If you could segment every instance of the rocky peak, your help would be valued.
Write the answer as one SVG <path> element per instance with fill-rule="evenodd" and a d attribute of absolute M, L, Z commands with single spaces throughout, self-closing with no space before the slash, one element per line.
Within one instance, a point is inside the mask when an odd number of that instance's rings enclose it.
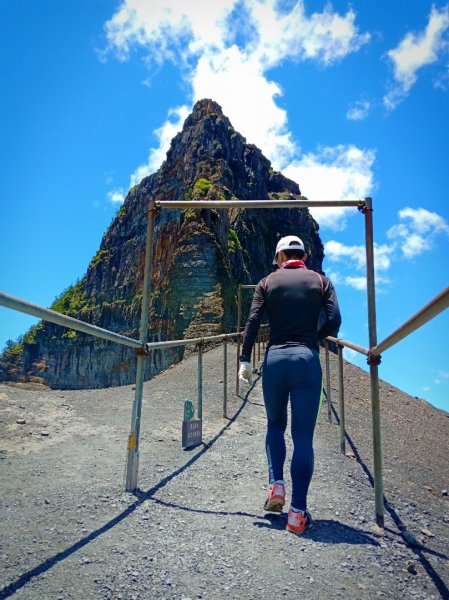
<path fill-rule="evenodd" d="M 256 146 L 247 143 L 245 138 L 235 130 L 216 101 L 205 99 L 197 102 L 182 129 L 173 139 L 165 160 L 158 171 L 130 190 L 123 204 L 105 235 L 83 278 L 59 297 L 53 305 L 53 309 L 138 339 L 142 291 L 148 198 L 168 200 L 182 199 L 191 200 L 213 199 L 225 201 L 233 199 L 279 199 L 300 197 L 299 185 L 271 169 L 271 163 Z M 154 341 L 211 335 L 236 330 L 236 297 L 239 284 L 255 283 L 270 271 L 273 250 L 279 237 L 297 233 L 304 241 L 309 254 L 308 267 L 321 270 L 323 249 L 318 233 L 318 226 L 306 209 L 270 209 L 211 210 L 190 208 L 185 210 L 163 210 L 157 215 L 155 229 L 152 289 L 149 314 L 149 340 Z M 105 387 L 133 382 L 135 377 L 135 357 L 131 350 L 47 323 L 40 323 L 0 357 L 0 380 L 36 380 L 56 388 Z M 150 378 L 184 356 L 183 347 L 152 351 L 147 363 L 146 378 Z M 244 301 L 248 305 L 251 295 L 247 294 Z"/>
<path fill-rule="evenodd" d="M 184 127 L 188 127 L 192 126 L 201 121 L 208 115 L 217 115 L 225 119 L 229 124 L 229 120 L 223 115 L 222 108 L 218 103 L 211 99 L 202 99 L 197 101 L 193 107 L 191 114 L 187 118 L 184 124 Z"/>

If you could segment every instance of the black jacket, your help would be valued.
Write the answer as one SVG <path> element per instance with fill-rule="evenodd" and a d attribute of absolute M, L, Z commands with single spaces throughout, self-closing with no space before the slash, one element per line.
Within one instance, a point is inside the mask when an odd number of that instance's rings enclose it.
<path fill-rule="evenodd" d="M 267 311 L 270 334 L 268 347 L 278 347 L 294 345 L 303 345 L 318 350 L 318 341 L 329 335 L 335 335 L 342 323 L 336 293 L 329 278 L 307 269 L 302 261 L 288 261 L 283 267 L 264 278 L 257 284 L 243 337 L 243 344 L 240 360 L 249 362 L 252 350 L 263 315 Z M 318 328 L 318 321 L 323 324 Z"/>

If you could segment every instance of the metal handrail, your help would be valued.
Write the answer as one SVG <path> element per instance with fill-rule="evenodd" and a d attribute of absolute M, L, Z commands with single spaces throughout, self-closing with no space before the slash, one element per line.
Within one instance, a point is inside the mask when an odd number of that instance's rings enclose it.
<path fill-rule="evenodd" d="M 13 310 L 28 314 L 59 325 L 111 341 L 136 349 L 145 349 L 144 342 L 110 331 L 80 320 L 40 306 L 2 292 L 0 292 L 0 305 L 4 306 Z"/>
<path fill-rule="evenodd" d="M 28 302 L 0 291 L 0 305 L 21 312 L 28 314 L 59 325 L 130 347 L 137 349 L 151 350 L 157 348 L 183 346 L 191 345 L 211 341 L 221 341 L 225 339 L 229 339 L 238 336 L 237 332 L 197 338 L 187 338 L 180 340 L 174 340 L 144 343 L 141 341 L 110 331 L 80 320 L 40 306 Z"/>
<path fill-rule="evenodd" d="M 201 344 L 205 342 L 214 341 L 221 341 L 228 340 L 242 334 L 235 333 L 222 334 L 197 338 L 187 338 L 180 340 L 173 340 L 157 342 L 150 342 L 146 344 L 146 347 L 149 351 L 153 349 L 160 348 L 169 347 L 184 346 L 196 344 Z"/>
<path fill-rule="evenodd" d="M 148 332 L 148 309 L 152 275 L 153 242 L 156 212 L 163 208 L 171 209 L 184 208 L 196 208 L 200 209 L 211 208 L 228 210 L 235 208 L 296 208 L 337 206 L 342 207 L 356 207 L 365 217 L 366 260 L 367 270 L 368 314 L 370 347 L 377 346 L 375 299 L 373 229 L 372 214 L 373 210 L 372 198 L 368 197 L 360 200 L 324 200 L 310 201 L 301 195 L 299 198 L 288 200 L 235 200 L 220 201 L 216 200 L 188 201 L 157 201 L 153 198 L 149 198 L 145 253 L 144 273 L 139 340 L 134 340 L 60 314 L 45 308 L 45 316 L 30 311 L 30 305 L 25 311 L 23 305 L 15 310 L 27 312 L 70 328 L 78 330 L 135 348 L 137 357 L 135 394 L 132 411 L 131 426 L 127 449 L 128 455 L 127 462 L 126 491 L 136 491 L 137 481 L 139 457 L 139 441 L 145 359 L 148 352 L 147 338 Z M 372 414 L 373 436 L 376 522 L 380 526 L 384 525 L 383 486 L 380 427 L 379 393 L 377 363 L 368 356 L 371 378 Z M 238 319 L 237 338 L 240 345 L 240 327 L 241 307 L 238 305 Z M 9 300 L 3 294 L 3 305 L 12 307 Z M 184 339 L 181 343 L 195 343 Z M 205 338 L 200 338 L 200 348 Z M 201 350 L 198 355 L 202 361 Z M 158 345 L 164 342 L 154 342 Z"/>
<path fill-rule="evenodd" d="M 326 339 L 337 344 L 342 346 L 347 347 L 367 356 L 368 356 L 369 352 L 370 351 L 366 348 L 343 339 L 337 338 L 330 336 L 329 335 Z"/>
<path fill-rule="evenodd" d="M 447 287 L 437 296 L 418 312 L 381 342 L 369 350 L 371 356 L 378 356 L 384 351 L 388 349 L 412 333 L 444 310 L 449 307 L 449 287 Z"/>
<path fill-rule="evenodd" d="M 321 200 L 311 201 L 304 197 L 288 200 L 262 200 L 258 199 L 250 200 L 183 200 L 155 201 L 155 206 L 157 209 L 162 208 L 167 208 L 171 209 L 176 208 L 219 208 L 223 209 L 242 208 L 295 208 L 318 207 L 327 207 L 331 206 L 338 207 L 365 207 L 367 199 L 343 200 L 338 201 L 332 200 Z"/>
<path fill-rule="evenodd" d="M 198 418 L 202 420 L 202 402 L 203 398 L 202 373 L 202 352 L 204 343 L 211 341 L 222 341 L 224 354 L 223 393 L 223 417 L 227 418 L 227 341 L 240 335 L 236 333 L 232 333 L 196 338 L 188 338 L 181 340 L 173 340 L 147 343 L 127 337 L 55 311 L 28 302 L 0 291 L 0 305 L 10 309 L 25 313 L 62 326 L 133 348 L 139 351 L 142 359 L 152 350 L 157 348 L 198 345 L 198 391 L 197 395 L 198 403 Z M 138 440 L 138 436 L 134 436 L 131 441 L 134 447 Z"/>
<path fill-rule="evenodd" d="M 343 347 L 347 347 L 367 356 L 371 371 L 374 364 L 377 370 L 380 354 L 394 345 L 409 335 L 449 307 L 449 286 L 418 312 L 381 342 L 370 349 L 365 348 L 348 341 L 330 336 L 326 337 L 324 341 L 325 345 L 325 361 L 327 392 L 328 417 L 331 422 L 331 395 L 330 376 L 329 353 L 329 342 L 337 343 L 338 355 L 339 393 L 340 424 L 339 422 L 340 434 L 340 445 L 342 453 L 345 453 L 345 414 L 343 368 L 343 355 L 342 351 Z M 378 379 L 371 380 L 372 388 L 372 398 L 374 386 L 376 395 L 378 396 Z M 380 440 L 374 440 L 374 446 L 375 452 L 380 451 Z"/>

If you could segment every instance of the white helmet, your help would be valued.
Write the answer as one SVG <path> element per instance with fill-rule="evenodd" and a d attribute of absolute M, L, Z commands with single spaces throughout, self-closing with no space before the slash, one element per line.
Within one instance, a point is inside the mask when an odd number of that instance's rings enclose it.
<path fill-rule="evenodd" d="M 277 264 L 277 256 L 280 251 L 287 250 L 296 250 L 300 251 L 305 252 L 304 244 L 300 238 L 296 236 L 290 235 L 291 236 L 286 236 L 280 239 L 277 244 L 272 264 L 275 265 Z"/>

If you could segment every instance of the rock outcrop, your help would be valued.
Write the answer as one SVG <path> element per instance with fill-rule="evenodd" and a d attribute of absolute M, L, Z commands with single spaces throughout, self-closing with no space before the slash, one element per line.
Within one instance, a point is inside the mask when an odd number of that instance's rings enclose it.
<path fill-rule="evenodd" d="M 270 162 L 257 147 L 248 143 L 233 127 L 217 103 L 211 100 L 202 100 L 196 103 L 181 132 L 176 135 L 160 169 L 131 189 L 103 239 L 83 278 L 63 293 L 52 305 L 52 309 L 134 338 L 138 338 L 143 281 L 144 255 L 148 200 L 211 199 L 226 201 L 233 199 L 275 199 L 296 198 L 300 196 L 299 186 L 271 168 Z M 270 270 L 273 250 L 279 236 L 295 233 L 304 240 L 309 254 L 308 267 L 321 271 L 323 247 L 318 234 L 318 225 L 306 209 L 248 209 L 218 210 L 190 209 L 161 210 L 156 217 L 153 264 L 153 276 L 149 318 L 149 340 L 154 341 L 211 335 L 236 330 L 236 290 L 240 283 L 255 283 Z M 26 333 L 21 341 L 7 348 L 0 359 L 0 381 L 39 381 L 55 388 L 70 389 L 103 387 L 131 383 L 135 376 L 135 356 L 131 349 L 75 332 L 50 323 L 41 323 Z M 180 347 L 153 351 L 148 359 L 145 377 L 150 378 L 183 357 L 184 349 Z"/>

